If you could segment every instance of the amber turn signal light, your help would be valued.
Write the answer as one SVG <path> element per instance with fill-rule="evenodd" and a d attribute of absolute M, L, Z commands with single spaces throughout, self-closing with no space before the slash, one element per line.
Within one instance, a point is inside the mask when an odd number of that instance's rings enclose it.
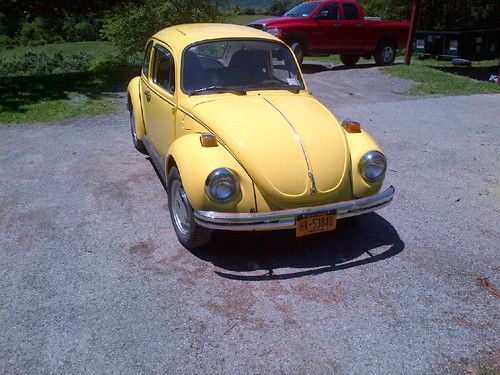
<path fill-rule="evenodd" d="M 345 119 L 341 124 L 348 133 L 361 133 L 361 127 L 359 123 L 355 121 L 349 119 Z"/>
<path fill-rule="evenodd" d="M 205 133 L 200 136 L 200 141 L 202 146 L 205 147 L 217 147 L 218 145 L 216 137 L 214 135 L 206 133 Z"/>

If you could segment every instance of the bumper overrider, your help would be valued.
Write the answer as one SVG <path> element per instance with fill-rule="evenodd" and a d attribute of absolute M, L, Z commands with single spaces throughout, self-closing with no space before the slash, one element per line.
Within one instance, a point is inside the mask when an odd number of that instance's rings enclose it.
<path fill-rule="evenodd" d="M 290 228 L 294 228 L 297 215 L 320 213 L 326 211 L 336 211 L 337 218 L 340 219 L 360 215 L 374 211 L 384 207 L 392 201 L 395 190 L 392 185 L 384 191 L 372 196 L 353 200 L 310 207 L 299 208 L 268 212 L 254 213 L 230 213 L 210 211 L 194 211 L 194 218 L 197 223 L 203 227 L 220 230 L 241 231 L 265 230 L 269 229 Z"/>

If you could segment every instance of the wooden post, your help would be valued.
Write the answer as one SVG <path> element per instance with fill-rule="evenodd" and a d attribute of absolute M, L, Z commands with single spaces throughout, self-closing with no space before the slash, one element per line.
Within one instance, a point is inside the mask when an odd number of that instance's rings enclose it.
<path fill-rule="evenodd" d="M 419 13 L 421 0 L 414 0 L 413 3 L 412 14 L 409 32 L 407 41 L 405 57 L 404 62 L 407 65 L 409 65 L 411 61 L 411 57 L 413 52 L 413 45 L 418 19 L 418 15 Z"/>

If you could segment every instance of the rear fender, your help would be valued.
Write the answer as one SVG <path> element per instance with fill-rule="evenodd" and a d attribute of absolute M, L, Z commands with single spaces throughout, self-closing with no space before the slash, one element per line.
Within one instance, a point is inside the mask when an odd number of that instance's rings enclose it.
<path fill-rule="evenodd" d="M 145 134 L 145 128 L 142 108 L 140 96 L 140 77 L 135 77 L 128 83 L 128 94 L 127 109 L 130 111 L 133 107 L 135 119 L 135 128 L 138 140 L 142 140 Z"/>

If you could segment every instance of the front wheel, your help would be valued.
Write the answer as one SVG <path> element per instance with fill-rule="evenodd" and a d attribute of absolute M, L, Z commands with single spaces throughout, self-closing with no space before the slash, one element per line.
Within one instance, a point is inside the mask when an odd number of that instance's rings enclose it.
<path fill-rule="evenodd" d="M 392 42 L 384 41 L 380 43 L 375 52 L 374 57 L 376 64 L 384 66 L 391 65 L 394 63 L 396 55 L 396 47 Z"/>
<path fill-rule="evenodd" d="M 185 193 L 179 172 L 176 167 L 172 167 L 167 179 L 168 201 L 169 211 L 173 226 L 180 243 L 188 249 L 195 249 L 207 245 L 211 238 L 212 230 L 202 227 L 195 222 L 193 209 L 190 204 Z"/>
<path fill-rule="evenodd" d="M 343 64 L 348 67 L 352 67 L 356 65 L 360 58 L 360 56 L 359 55 L 349 54 L 340 54 L 340 59 Z"/>
<path fill-rule="evenodd" d="M 304 49 L 301 43 L 299 42 L 293 42 L 290 47 L 294 53 L 299 64 L 300 65 L 302 64 L 304 56 Z"/>

